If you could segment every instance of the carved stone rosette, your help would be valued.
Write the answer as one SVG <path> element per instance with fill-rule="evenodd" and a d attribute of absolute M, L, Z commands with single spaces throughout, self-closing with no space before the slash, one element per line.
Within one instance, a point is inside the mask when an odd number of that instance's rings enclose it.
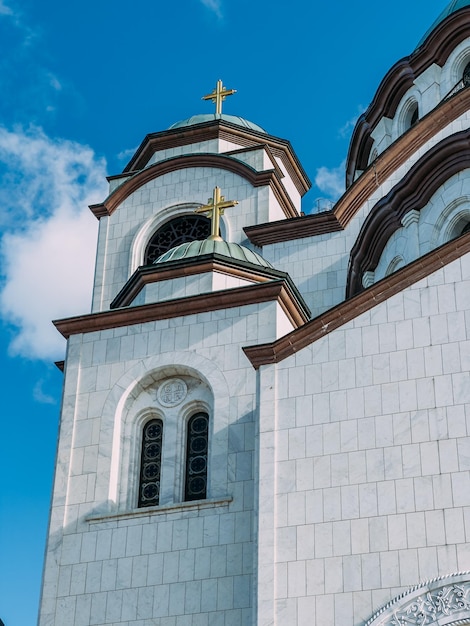
<path fill-rule="evenodd" d="M 424 583 L 412 588 L 393 600 L 381 609 L 370 619 L 366 622 L 364 626 L 426 626 L 430 625 L 443 626 L 470 625 L 470 572 L 464 572 L 443 577 Z"/>

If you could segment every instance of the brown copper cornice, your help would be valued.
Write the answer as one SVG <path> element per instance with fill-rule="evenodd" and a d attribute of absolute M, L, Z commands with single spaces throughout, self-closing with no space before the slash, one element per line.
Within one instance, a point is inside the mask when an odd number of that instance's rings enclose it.
<path fill-rule="evenodd" d="M 85 333 L 150 322 L 159 320 L 198 314 L 218 310 L 244 306 L 272 301 L 277 301 L 295 327 L 305 323 L 306 315 L 297 298 L 290 288 L 288 281 L 281 279 L 254 285 L 230 289 L 157 303 L 118 309 L 53 321 L 56 327 L 63 336 L 67 338 L 74 334 Z"/>
<path fill-rule="evenodd" d="M 263 246 L 304 237 L 314 236 L 341 230 L 343 229 L 337 218 L 332 211 L 326 211 L 318 214 L 297 217 L 286 220 L 280 220 L 263 224 L 246 227 L 243 229 L 251 242 L 258 246 Z"/>
<path fill-rule="evenodd" d="M 177 170 L 188 168 L 219 168 L 236 174 L 244 178 L 255 187 L 264 186 L 270 186 L 282 209 L 287 217 L 297 216 L 298 212 L 286 191 L 278 175 L 278 170 L 274 169 L 258 172 L 244 163 L 228 156 L 216 154 L 196 153 L 172 158 L 159 162 L 140 171 L 125 181 L 111 193 L 103 203 L 91 205 L 90 209 L 97 218 L 112 214 L 123 201 L 143 185 L 156 178 Z"/>
<path fill-rule="evenodd" d="M 410 56 L 402 59 L 393 66 L 383 79 L 372 101 L 367 110 L 359 119 L 354 129 L 347 158 L 346 179 L 347 186 L 352 184 L 356 170 L 364 170 L 367 165 L 372 144 L 370 135 L 382 117 L 393 118 L 401 100 L 416 78 L 434 63 L 442 67 L 451 53 L 460 42 L 470 35 L 470 7 L 467 6 L 453 13 L 438 25 L 426 39 L 424 43 Z"/>
<path fill-rule="evenodd" d="M 351 251 L 347 283 L 346 298 L 362 290 L 362 274 L 368 270 L 375 270 L 385 246 L 392 234 L 401 227 L 401 219 L 411 210 L 421 210 L 429 201 L 438 188 L 453 175 L 470 166 L 470 129 L 448 137 L 440 142 L 426 153 L 410 170 L 404 178 L 385 196 L 373 207 L 363 224 L 357 239 Z"/>
<path fill-rule="evenodd" d="M 288 274 L 270 267 L 256 266 L 250 263 L 221 255 L 216 252 L 195 257 L 190 257 L 153 265 L 139 267 L 130 278 L 122 289 L 111 303 L 110 308 L 112 309 L 131 305 L 144 286 L 152 283 L 210 272 L 215 272 L 232 276 L 256 283 L 266 282 L 275 279 L 284 279 L 288 281 L 292 292 L 297 291 Z M 297 297 L 306 312 L 306 317 L 309 318 L 310 312 L 298 292 Z"/>
<path fill-rule="evenodd" d="M 273 136 L 263 132 L 245 128 L 224 120 L 215 120 L 184 127 L 177 128 L 149 134 L 145 137 L 135 154 L 124 170 L 124 173 L 145 168 L 150 159 L 155 152 L 218 138 L 243 146 L 249 147 L 263 145 L 268 145 L 276 156 L 280 156 L 293 179 L 295 185 L 302 196 L 309 190 L 311 183 L 295 153 L 289 141 Z"/>
<path fill-rule="evenodd" d="M 250 240 L 260 246 L 340 230 L 346 227 L 376 189 L 428 141 L 440 131 L 470 108 L 470 87 L 459 92 L 438 106 L 398 139 L 373 162 L 367 169 L 346 191 L 331 211 L 286 220 L 246 227 L 245 231 Z"/>
<path fill-rule="evenodd" d="M 465 254 L 470 252 L 470 232 L 458 238 L 447 243 L 380 281 L 361 293 L 342 303 L 274 342 L 242 348 L 256 370 L 262 365 L 277 363 L 292 355 L 379 304 Z"/>

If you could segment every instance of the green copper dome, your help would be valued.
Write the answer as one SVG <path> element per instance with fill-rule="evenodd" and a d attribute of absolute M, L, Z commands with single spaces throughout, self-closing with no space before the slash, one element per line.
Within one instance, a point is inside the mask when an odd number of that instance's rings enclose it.
<path fill-rule="evenodd" d="M 419 42 L 417 47 L 419 48 L 435 28 L 450 15 L 460 9 L 470 5 L 470 0 L 452 0 L 442 12 L 438 17 Z"/>
<path fill-rule="evenodd" d="M 263 128 L 241 117 L 237 116 L 223 114 L 219 115 L 213 114 L 200 114 L 178 122 L 169 127 L 169 130 L 179 128 L 181 128 L 215 120 L 223 120 L 242 127 L 264 133 L 267 133 Z"/>
<path fill-rule="evenodd" d="M 231 243 L 221 240 L 213 240 L 207 239 L 183 243 L 176 247 L 171 249 L 156 259 L 153 264 L 160 264 L 166 262 L 192 258 L 207 254 L 215 253 L 235 260 L 242 261 L 268 268 L 272 268 L 272 265 L 257 253 L 245 247 L 235 243 Z"/>

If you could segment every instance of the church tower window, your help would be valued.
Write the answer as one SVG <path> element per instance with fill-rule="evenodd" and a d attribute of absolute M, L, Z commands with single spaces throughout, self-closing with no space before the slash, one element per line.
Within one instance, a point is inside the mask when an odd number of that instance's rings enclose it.
<path fill-rule="evenodd" d="M 158 257 L 172 248 L 184 243 L 193 241 L 206 239 L 210 235 L 211 229 L 211 223 L 209 219 L 202 215 L 192 214 L 194 215 L 185 215 L 177 217 L 165 223 L 152 237 L 147 245 L 144 257 L 144 264 L 152 264 Z"/>
<path fill-rule="evenodd" d="M 141 461 L 140 466 L 140 477 L 138 507 L 155 506 L 159 504 L 160 490 L 160 482 L 162 453 L 163 423 L 161 419 L 152 419 L 145 424 L 143 429 Z"/>
<path fill-rule="evenodd" d="M 207 497 L 207 473 L 209 418 L 208 414 L 203 412 L 198 412 L 189 419 L 187 427 L 187 446 L 185 472 L 185 490 L 184 499 L 187 501 L 203 499 Z"/>

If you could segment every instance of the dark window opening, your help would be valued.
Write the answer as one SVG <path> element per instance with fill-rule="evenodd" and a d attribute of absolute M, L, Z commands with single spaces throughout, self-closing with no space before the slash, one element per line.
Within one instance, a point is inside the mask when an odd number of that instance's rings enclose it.
<path fill-rule="evenodd" d="M 470 86 L 470 62 L 469 62 L 464 69 L 463 74 L 462 80 L 463 80 L 464 87 L 466 87 Z"/>
<path fill-rule="evenodd" d="M 462 235 L 470 231 L 470 222 L 469 222 L 465 224 L 460 233 L 460 235 Z"/>
<path fill-rule="evenodd" d="M 143 429 L 139 491 L 138 507 L 155 506 L 159 504 L 162 451 L 163 425 L 162 420 L 158 419 L 153 419 L 145 424 Z"/>
<path fill-rule="evenodd" d="M 409 127 L 411 127 L 419 121 L 419 115 L 418 106 L 417 103 L 414 109 L 411 114 L 410 118 Z"/>
<path fill-rule="evenodd" d="M 147 246 L 144 257 L 144 264 L 151 264 L 160 256 L 169 250 L 183 243 L 206 239 L 211 234 L 211 223 L 209 219 L 202 215 L 193 214 L 195 215 L 186 215 L 178 217 L 164 224 L 152 237 Z"/>
<path fill-rule="evenodd" d="M 187 446 L 185 476 L 185 493 L 184 497 L 185 501 L 204 499 L 207 497 L 207 477 L 208 447 L 209 417 L 207 413 L 200 412 L 192 416 L 188 422 L 187 435 Z"/>

